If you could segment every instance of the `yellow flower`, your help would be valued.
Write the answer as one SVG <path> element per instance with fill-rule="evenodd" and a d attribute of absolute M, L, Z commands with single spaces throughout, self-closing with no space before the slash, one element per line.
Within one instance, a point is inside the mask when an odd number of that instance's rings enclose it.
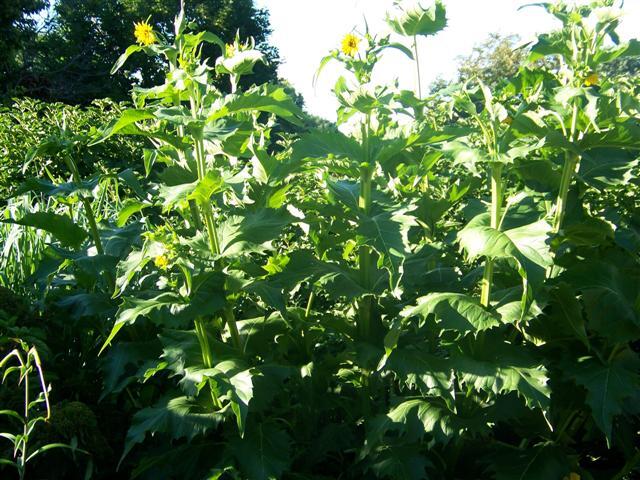
<path fill-rule="evenodd" d="M 358 37 L 353 34 L 349 33 L 343 39 L 341 45 L 341 51 L 346 55 L 353 57 L 358 52 L 358 48 L 360 40 Z"/>
<path fill-rule="evenodd" d="M 162 270 L 166 270 L 169 265 L 169 259 L 167 255 L 166 254 L 162 254 L 157 256 L 154 258 L 154 263 L 156 267 L 162 269 Z"/>
<path fill-rule="evenodd" d="M 147 21 L 140 22 L 134 23 L 134 33 L 136 40 L 140 45 L 147 46 L 156 43 L 157 39 L 152 27 Z"/>
<path fill-rule="evenodd" d="M 590 75 L 586 77 L 584 81 L 584 85 L 588 87 L 593 86 L 597 86 L 599 83 L 599 75 L 596 73 L 591 73 Z"/>

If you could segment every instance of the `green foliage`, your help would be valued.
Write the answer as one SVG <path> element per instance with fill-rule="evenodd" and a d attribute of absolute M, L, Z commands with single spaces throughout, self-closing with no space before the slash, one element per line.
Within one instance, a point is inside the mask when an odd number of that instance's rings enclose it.
<path fill-rule="evenodd" d="M 124 50 L 113 71 L 124 71 L 141 57 L 169 66 L 156 85 L 133 90 L 133 106 L 84 133 L 61 127 L 33 150 L 29 164 L 55 159 L 59 170 L 47 179 L 30 177 L 18 189 L 48 202 L 11 211 L 2 231 L 38 232 L 39 258 L 15 276 L 37 285 L 73 323 L 56 348 L 69 352 L 70 337 L 79 339 L 78 358 L 94 374 L 97 354 L 101 359 L 95 397 L 124 413 L 125 430 L 113 444 L 119 474 L 143 478 L 442 479 L 634 478 L 640 457 L 637 446 L 640 319 L 640 214 L 635 196 L 638 190 L 638 93 L 636 80 L 624 75 L 608 78 L 605 67 L 612 60 L 638 56 L 637 42 L 621 43 L 615 33 L 619 11 L 607 0 L 587 6 L 540 4 L 563 23 L 560 31 L 543 35 L 526 51 L 527 61 L 507 82 L 487 82 L 475 77 L 426 97 L 372 81 L 379 60 L 390 47 L 417 58 L 417 50 L 365 31 L 354 36 L 359 49 L 335 49 L 320 63 L 337 62 L 346 72 L 335 82 L 339 127 L 283 134 L 290 124 L 301 130 L 311 123 L 284 88 L 270 84 L 248 86 L 243 80 L 262 62 L 254 42 L 235 37 L 224 44 L 214 33 L 193 33 L 183 10 L 170 27 L 156 28 L 157 42 Z M 145 145 L 137 168 L 83 170 L 80 152 L 131 140 Z M 393 20 L 408 37 L 433 34 L 445 24 L 444 6 L 440 2 Z M 15 320 L 5 320 L 7 331 L 25 333 Z M 114 476 L 115 461 L 95 475 Z"/>
<path fill-rule="evenodd" d="M 503 37 L 497 34 L 491 34 L 488 39 L 474 47 L 471 54 L 460 59 L 460 63 L 458 68 L 460 81 L 467 81 L 474 78 L 478 78 L 491 88 L 495 88 L 504 81 L 515 76 L 524 62 L 526 55 L 526 50 L 516 48 L 519 38 L 514 35 Z"/>
<path fill-rule="evenodd" d="M 15 83 L 18 79 L 19 72 L 27 67 L 29 55 L 29 49 L 34 43 L 36 35 L 36 21 L 33 16 L 48 5 L 48 0 L 3 0 L 0 4 L 0 46 L 0 76 L 3 80 L 3 84 L 0 88 L 0 95 L 4 93 L 8 86 Z"/>
<path fill-rule="evenodd" d="M 0 457 L 0 465 L 9 465 L 16 469 L 20 480 L 26 477 L 27 464 L 32 463 L 35 458 L 51 450 L 62 448 L 87 453 L 77 449 L 75 445 L 68 445 L 60 443 L 47 443 L 33 446 L 33 438 L 39 425 L 48 421 L 51 415 L 48 393 L 49 388 L 46 384 L 38 351 L 35 347 L 30 347 L 20 340 L 20 348 L 15 348 L 5 355 L 0 362 L 0 368 L 4 368 L 2 377 L 3 383 L 13 372 L 17 373 L 18 383 L 24 385 L 24 408 L 22 414 L 15 411 L 6 409 L 0 410 L 0 416 L 7 417 L 17 422 L 23 428 L 14 434 L 9 432 L 0 432 L 0 437 L 13 444 L 13 456 L 9 458 Z M 30 386 L 30 378 L 32 374 L 36 377 L 35 381 L 38 383 L 37 394 L 34 399 Z M 39 404 L 46 406 L 43 413 L 39 414 Z M 12 366 L 11 363 L 18 363 Z"/>
<path fill-rule="evenodd" d="M 45 138 L 59 136 L 64 128 L 71 134 L 88 138 L 93 128 L 118 116 L 125 106 L 108 100 L 96 102 L 85 108 L 75 107 L 57 103 L 52 104 L 26 98 L 14 100 L 8 107 L 0 107 L 0 198 L 4 199 L 15 192 L 15 187 L 27 178 L 44 176 L 58 178 L 63 174 L 65 168 L 60 159 L 51 156 L 26 164 L 27 154 L 38 146 Z M 85 175 L 96 172 L 106 172 L 112 169 L 135 165 L 140 152 L 140 143 L 128 139 L 122 139 L 118 141 L 108 141 L 95 148 L 87 149 L 86 142 L 76 143 L 75 152 L 81 173 Z"/>
<path fill-rule="evenodd" d="M 34 41 L 18 44 L 24 51 L 25 61 L 10 71 L 15 80 L 2 87 L 11 93 L 73 104 L 87 104 L 93 100 L 106 97 L 116 100 L 128 99 L 131 86 L 150 86 L 160 82 L 163 63 L 157 59 L 139 56 L 113 77 L 108 74 L 119 53 L 134 41 L 133 24 L 150 18 L 151 24 L 159 28 L 159 35 L 172 36 L 171 30 L 164 27 L 172 21 L 178 2 L 165 0 L 146 1 L 58 0 L 52 3 L 49 11 L 43 12 L 44 26 Z M 254 37 L 261 51 L 267 55 L 269 63 L 258 67 L 255 74 L 248 80 L 249 84 L 275 80 L 278 61 L 278 51 L 267 43 L 270 28 L 267 12 L 254 6 L 253 0 L 190 0 L 185 3 L 185 18 L 197 30 L 213 29 L 227 42 L 231 42 L 238 31 L 243 38 Z M 213 48 L 205 47 L 204 56 L 212 58 L 215 54 Z M 29 11 L 37 11 L 44 6 L 42 2 Z M 27 31 L 35 38 L 35 30 L 32 25 Z M 216 79 L 219 87 L 223 86 L 222 79 Z"/>

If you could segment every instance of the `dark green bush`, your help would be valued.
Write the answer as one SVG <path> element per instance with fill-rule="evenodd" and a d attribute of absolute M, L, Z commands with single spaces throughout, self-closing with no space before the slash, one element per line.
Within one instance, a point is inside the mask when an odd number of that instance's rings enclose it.
<path fill-rule="evenodd" d="M 94 131 L 95 126 L 99 126 L 119 116 L 126 105 L 108 100 L 97 100 L 87 107 L 72 106 L 60 103 L 50 103 L 27 98 L 13 100 L 11 104 L 0 107 L 0 198 L 5 198 L 12 193 L 24 178 L 35 175 L 64 177 L 65 166 L 53 160 L 29 164 L 24 168 L 27 154 L 49 136 L 59 134 L 61 129 L 66 129 L 74 135 L 87 135 Z M 136 138 L 121 138 L 106 141 L 92 148 L 81 148 L 76 154 L 82 175 L 88 175 L 116 168 L 119 169 L 131 166 L 140 158 L 141 143 Z"/>

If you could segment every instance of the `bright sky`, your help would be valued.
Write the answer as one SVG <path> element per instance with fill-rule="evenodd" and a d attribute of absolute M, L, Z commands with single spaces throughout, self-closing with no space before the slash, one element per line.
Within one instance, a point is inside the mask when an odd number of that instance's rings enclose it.
<path fill-rule="evenodd" d="M 256 0 L 257 7 L 268 8 L 273 31 L 270 42 L 278 48 L 283 62 L 279 71 L 281 77 L 290 81 L 304 97 L 307 109 L 312 113 L 335 121 L 336 103 L 330 92 L 341 71 L 338 63 L 327 65 L 314 89 L 312 81 L 320 61 L 330 50 L 339 46 L 343 35 L 354 28 L 363 30 L 365 16 L 372 33 L 389 34 L 389 29 L 384 20 L 386 11 L 391 9 L 393 0 Z M 447 29 L 436 36 L 419 40 L 419 52 L 422 70 L 423 91 L 436 77 L 453 78 L 456 72 L 457 57 L 469 54 L 474 46 L 487 38 L 494 31 L 505 35 L 516 33 L 525 41 L 533 39 L 536 33 L 547 32 L 559 24 L 541 8 L 531 7 L 519 11 L 518 7 L 535 0 L 445 0 L 449 22 Z M 402 88 L 416 89 L 415 64 L 398 51 L 389 49 L 378 66 L 374 81 L 382 83 L 398 78 Z M 638 37 L 637 27 L 640 23 L 640 0 L 626 0 L 625 15 L 619 31 L 624 39 Z M 429 0 L 425 0 L 423 5 L 429 5 Z"/>

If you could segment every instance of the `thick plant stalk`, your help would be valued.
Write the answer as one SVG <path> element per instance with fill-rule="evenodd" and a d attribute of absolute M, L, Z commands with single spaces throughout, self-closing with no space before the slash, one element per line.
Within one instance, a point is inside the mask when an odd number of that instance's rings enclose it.
<path fill-rule="evenodd" d="M 234 313 L 232 307 L 226 307 L 223 311 L 223 315 L 229 329 L 233 345 L 240 350 L 241 347 L 241 343 L 236 321 Z"/>
<path fill-rule="evenodd" d="M 413 47 L 415 59 L 417 74 L 417 87 L 418 99 L 422 99 L 421 75 L 419 56 L 418 54 L 417 37 L 415 34 L 413 37 Z"/>
<path fill-rule="evenodd" d="M 80 194 L 80 199 L 84 209 L 90 229 L 92 238 L 94 242 L 98 255 L 104 255 L 104 249 L 102 244 L 98 227 L 94 212 L 90 202 L 87 198 Z M 74 183 L 80 185 L 81 181 L 79 171 L 75 162 L 71 155 L 65 155 L 64 158 L 67 166 L 71 172 Z M 113 291 L 115 288 L 115 280 L 111 272 L 106 272 L 106 277 L 109 289 Z"/>
<path fill-rule="evenodd" d="M 563 220 L 566 213 L 566 206 L 569 189 L 574 176 L 579 157 L 575 152 L 567 151 L 565 157 L 558 197 L 556 203 L 556 209 L 553 228 L 553 233 L 558 233 L 562 227 Z M 578 108 L 574 102 L 573 108 L 569 141 L 572 142 L 576 139 L 576 132 Z"/>
<path fill-rule="evenodd" d="M 195 201 L 192 199 L 188 201 L 191 218 L 194 226 L 197 230 L 202 230 L 202 224 L 198 207 Z M 180 125 L 177 128 L 178 136 L 181 138 L 185 136 L 184 126 Z M 180 107 L 181 103 L 178 95 L 174 99 L 174 105 Z M 185 157 L 183 150 L 178 150 L 178 154 L 181 160 L 184 161 Z M 171 64 L 171 70 L 174 71 L 174 66 Z"/>
<path fill-rule="evenodd" d="M 367 114 L 366 121 L 362 127 L 362 137 L 363 147 L 365 154 L 365 164 L 361 167 L 360 182 L 359 207 L 362 213 L 368 215 L 371 209 L 373 184 L 372 180 L 373 172 L 372 168 L 369 164 L 369 128 L 370 118 Z M 372 299 L 370 295 L 366 295 L 359 301 L 358 308 L 358 328 L 360 335 L 364 338 L 368 338 L 370 333 L 371 314 L 372 306 Z M 362 287 L 368 290 L 371 286 L 372 257 L 370 247 L 362 245 L 359 250 L 359 257 L 358 261 Z"/>
<path fill-rule="evenodd" d="M 203 358 L 203 362 L 206 368 L 213 368 L 213 356 L 206 331 L 205 322 L 202 317 L 195 318 L 195 329 Z M 216 408 L 221 408 L 221 403 L 214 389 L 210 388 L 211 397 L 213 403 Z"/>
<path fill-rule="evenodd" d="M 568 193 L 578 161 L 578 156 L 572 152 L 566 152 L 565 157 L 558 197 L 556 203 L 556 209 L 553 227 L 553 232 L 558 233 L 562 227 L 562 225 L 566 212 Z"/>
<path fill-rule="evenodd" d="M 205 323 L 202 317 L 195 318 L 195 329 L 196 333 L 201 349 L 203 358 L 203 362 L 206 368 L 212 368 L 213 364 L 213 355 L 211 351 L 210 346 L 206 332 Z"/>
<path fill-rule="evenodd" d="M 99 255 L 103 255 L 104 251 L 100 237 L 94 213 L 90 203 L 82 194 L 80 197 L 90 228 L 92 237 Z M 81 182 L 79 172 L 74 160 L 71 156 L 65 156 L 65 159 L 67 166 L 71 172 L 74 183 L 79 185 Z"/>
<path fill-rule="evenodd" d="M 499 227 L 502 208 L 502 165 L 498 163 L 494 163 L 491 170 L 491 212 L 490 227 L 497 230 Z M 494 263 L 493 259 L 487 258 L 485 262 L 484 272 L 481 284 L 481 297 L 480 301 L 483 306 L 488 307 L 490 303 L 492 282 L 493 284 Z"/>
<path fill-rule="evenodd" d="M 200 202 L 200 208 L 205 221 L 210 250 L 213 255 L 218 255 L 220 252 L 218 237 L 212 207 L 210 201 Z M 240 339 L 235 317 L 232 308 L 226 307 L 223 312 L 224 319 L 229 329 L 233 345 L 239 349 L 241 345 Z M 201 136 L 194 137 L 195 147 L 195 153 L 199 180 L 202 180 L 206 174 L 204 143 Z M 197 105 L 192 97 L 191 102 L 192 113 L 195 118 L 197 115 Z"/>
<path fill-rule="evenodd" d="M 305 311 L 305 319 L 309 319 L 314 300 L 315 300 L 315 293 L 313 289 L 312 289 L 309 295 Z"/>

